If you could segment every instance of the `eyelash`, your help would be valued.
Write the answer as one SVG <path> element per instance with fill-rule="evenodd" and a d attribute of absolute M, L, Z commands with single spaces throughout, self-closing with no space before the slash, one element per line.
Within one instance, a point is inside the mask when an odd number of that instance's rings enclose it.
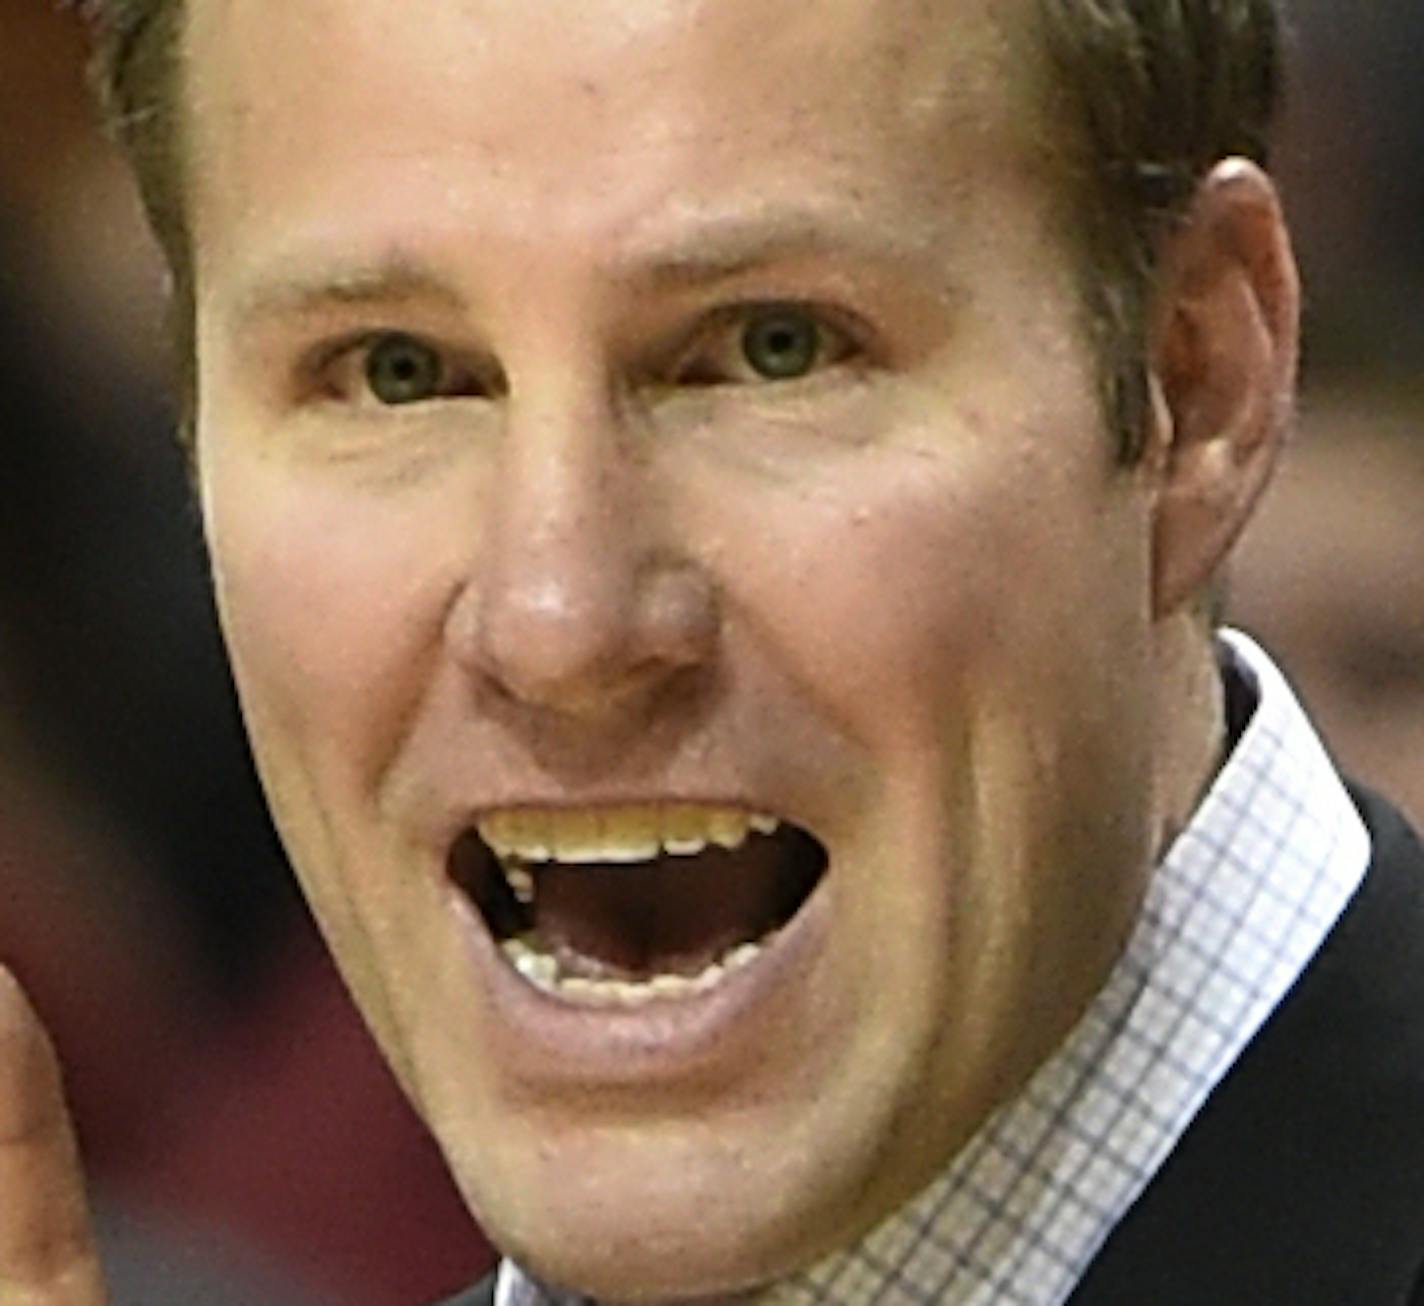
<path fill-rule="evenodd" d="M 718 310 L 698 327 L 676 355 L 672 371 L 677 384 L 707 387 L 738 384 L 782 387 L 809 381 L 839 365 L 865 355 L 868 332 L 863 322 L 844 311 L 812 302 L 767 300 L 734 304 Z M 769 319 L 779 315 L 805 317 L 817 331 L 817 361 L 804 377 L 777 379 L 755 376 L 742 351 L 746 331 L 760 318 Z M 696 373 L 697 360 L 720 350 L 734 359 L 730 366 L 722 366 L 720 376 L 699 377 Z M 738 371 L 744 372 L 740 378 L 732 374 Z"/>
<path fill-rule="evenodd" d="M 657 370 L 674 385 L 701 388 L 737 385 L 783 388 L 812 382 L 824 373 L 867 358 L 869 330 L 861 319 L 843 310 L 807 301 L 758 300 L 722 306 L 701 323 Z M 394 407 L 371 394 L 366 374 L 375 347 L 404 340 L 430 351 L 443 367 L 440 394 L 406 405 L 412 407 L 456 398 L 490 399 L 504 394 L 508 386 L 498 363 L 481 367 L 429 337 L 395 328 L 379 328 L 359 331 L 318 348 L 300 369 L 307 381 L 302 390 L 321 399 L 383 410 Z M 806 318 L 817 330 L 816 359 L 806 375 L 783 378 L 759 376 L 744 359 L 745 332 L 759 318 L 778 315 Z M 699 374 L 699 367 L 720 350 L 723 358 Z M 339 372 L 348 369 L 354 373 L 343 382 Z M 490 374 L 481 380 L 481 369 Z"/>
<path fill-rule="evenodd" d="M 390 407 L 370 395 L 365 376 L 373 350 L 379 345 L 404 340 L 429 350 L 440 362 L 447 382 L 439 398 L 486 398 L 503 391 L 503 372 L 487 381 L 480 381 L 477 367 L 434 340 L 419 334 L 395 328 L 376 328 L 349 334 L 319 347 L 301 364 L 300 373 L 307 383 L 301 388 L 307 393 L 333 402 L 351 404 L 353 393 L 359 402 L 378 408 Z M 348 368 L 354 375 L 344 385 L 339 374 Z"/>

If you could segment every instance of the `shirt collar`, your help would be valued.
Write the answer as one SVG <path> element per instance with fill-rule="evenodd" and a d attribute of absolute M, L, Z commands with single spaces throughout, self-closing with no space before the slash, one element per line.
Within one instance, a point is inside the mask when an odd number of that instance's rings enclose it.
<path fill-rule="evenodd" d="M 1239 632 L 1225 631 L 1218 642 L 1224 675 L 1255 694 L 1256 705 L 1208 794 L 1151 878 L 1139 919 L 1122 957 L 1073 1032 L 1018 1096 L 999 1110 L 934 1183 L 856 1246 L 758 1295 L 763 1306 L 831 1305 L 1061 1306 L 1113 1229 L 1151 1181 L 1208 1097 L 1309 963 L 1359 886 L 1370 857 L 1368 834 L 1314 730 L 1281 674 L 1261 648 Z M 584 1299 L 549 1291 L 508 1261 L 501 1266 L 495 1306 L 566 1306 Z"/>

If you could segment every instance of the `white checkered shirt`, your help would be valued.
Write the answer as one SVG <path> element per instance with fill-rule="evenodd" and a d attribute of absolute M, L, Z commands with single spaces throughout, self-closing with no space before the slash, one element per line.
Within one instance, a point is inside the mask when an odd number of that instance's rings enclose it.
<path fill-rule="evenodd" d="M 1362 881 L 1370 856 L 1368 834 L 1302 708 L 1266 654 L 1239 632 L 1222 632 L 1222 652 L 1257 691 L 1257 709 L 1202 804 L 1153 875 L 1135 931 L 1108 981 L 1064 1044 L 1015 1099 L 1000 1109 L 932 1185 L 853 1248 L 757 1295 L 758 1306 L 926 1306 L 1061 1306 L 1107 1238 L 1150 1182 L 1211 1093 L 1311 960 Z M 501 1267 L 495 1306 L 565 1306 L 583 1299 L 547 1290 L 507 1260 Z"/>

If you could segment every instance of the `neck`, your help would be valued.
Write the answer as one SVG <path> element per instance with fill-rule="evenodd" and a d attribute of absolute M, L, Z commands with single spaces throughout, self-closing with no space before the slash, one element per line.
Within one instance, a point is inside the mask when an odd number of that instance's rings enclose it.
<path fill-rule="evenodd" d="M 1224 694 L 1210 624 L 1196 613 L 1182 613 L 1163 620 L 1158 645 L 1157 787 L 1156 792 L 1158 851 L 1159 858 L 1185 826 L 1215 778 L 1225 758 L 1226 730 Z"/>

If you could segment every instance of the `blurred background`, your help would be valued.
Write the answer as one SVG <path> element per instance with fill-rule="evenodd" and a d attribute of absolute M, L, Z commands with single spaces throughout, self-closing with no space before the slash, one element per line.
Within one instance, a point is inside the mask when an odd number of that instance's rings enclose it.
<path fill-rule="evenodd" d="M 0 954 L 24 979 L 59 1042 L 91 1170 L 119 1303 L 409 1306 L 455 1290 L 491 1259 L 353 1014 L 295 893 L 254 782 L 215 629 L 196 522 L 171 434 L 161 272 L 124 171 L 96 132 L 83 84 L 84 45 L 74 17 L 44 0 L 0 0 Z M 1282 475 L 1241 549 L 1231 580 L 1230 619 L 1259 635 L 1285 662 L 1345 766 L 1424 816 L 1424 122 L 1424 5 L 1412 0 L 1296 0 L 1295 92 L 1279 169 L 1309 286 L 1306 376 L 1299 431 Z"/>

